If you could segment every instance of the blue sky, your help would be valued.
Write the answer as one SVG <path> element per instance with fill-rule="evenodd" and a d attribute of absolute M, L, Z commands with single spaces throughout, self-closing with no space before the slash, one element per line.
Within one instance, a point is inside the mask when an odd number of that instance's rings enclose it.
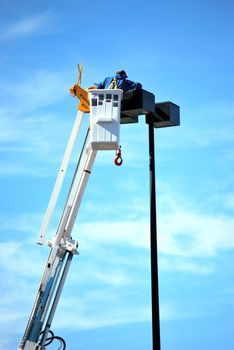
<path fill-rule="evenodd" d="M 0 150 L 1 154 L 0 175 L 0 225 L 1 235 L 0 278 L 1 282 L 0 317 L 0 349 L 8 350 L 15 349 L 24 331 L 49 250 L 35 244 L 42 220 L 75 116 L 77 103 L 69 94 L 69 89 L 77 79 L 77 63 L 84 63 L 83 86 L 89 86 L 121 68 L 125 68 L 130 79 L 141 82 L 145 89 L 154 93 L 158 102 L 170 100 L 181 106 L 181 127 L 156 130 L 157 211 L 158 223 L 161 332 L 162 350 L 230 350 L 234 349 L 233 330 L 234 297 L 233 270 L 234 247 L 233 122 L 234 113 L 233 94 L 233 4 L 230 0 L 196 1 L 183 0 L 145 1 L 90 1 L 84 2 L 46 1 L 3 1 L 0 6 Z M 68 350 L 96 349 L 149 350 L 151 345 L 149 227 L 148 142 L 147 129 L 143 116 L 139 124 L 121 126 L 121 137 L 124 165 L 118 168 L 113 165 L 114 153 L 99 152 L 76 223 L 73 236 L 78 239 L 80 255 L 74 259 L 53 324 L 55 333 L 66 338 Z M 54 232 L 79 151 L 79 140 L 59 204 L 47 238 Z"/>

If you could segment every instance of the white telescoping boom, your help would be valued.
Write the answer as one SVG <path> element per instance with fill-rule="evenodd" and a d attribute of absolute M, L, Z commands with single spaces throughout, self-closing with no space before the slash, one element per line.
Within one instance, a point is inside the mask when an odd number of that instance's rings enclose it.
<path fill-rule="evenodd" d="M 61 338 L 54 335 L 50 328 L 73 256 L 78 254 L 77 250 L 78 246 L 77 240 L 73 240 L 71 234 L 81 202 L 95 159 L 98 150 L 119 150 L 119 144 L 120 111 L 121 107 L 122 91 L 118 89 L 108 90 L 96 90 L 89 90 L 90 110 L 90 126 L 88 129 L 80 156 L 72 181 L 65 204 L 57 229 L 56 233 L 48 243 L 51 249 L 45 267 L 32 310 L 23 336 L 20 342 L 18 350 L 42 350 L 56 339 L 59 340 L 65 350 L 65 341 Z M 84 111 L 79 110 L 70 136 L 47 209 L 41 228 L 38 240 L 38 244 L 42 244 L 52 216 L 63 183 L 80 126 L 84 115 Z M 119 151 L 118 158 L 122 158 Z M 117 165 L 121 164 L 118 159 Z"/>

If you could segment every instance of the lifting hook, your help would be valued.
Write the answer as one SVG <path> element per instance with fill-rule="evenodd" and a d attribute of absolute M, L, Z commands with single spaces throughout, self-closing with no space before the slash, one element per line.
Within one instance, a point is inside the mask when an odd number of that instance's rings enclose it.
<path fill-rule="evenodd" d="M 123 160 L 121 154 L 121 146 L 117 149 L 116 154 L 116 156 L 114 160 L 114 162 L 116 166 L 121 166 L 123 162 Z"/>

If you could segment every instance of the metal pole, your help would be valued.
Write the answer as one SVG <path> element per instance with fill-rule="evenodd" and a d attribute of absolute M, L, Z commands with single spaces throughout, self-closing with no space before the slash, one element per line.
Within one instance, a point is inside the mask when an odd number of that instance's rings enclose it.
<path fill-rule="evenodd" d="M 45 349 L 44 348 L 46 341 L 51 325 L 57 306 L 60 298 L 61 294 L 67 275 L 68 271 L 70 267 L 73 256 L 74 255 L 70 252 L 69 252 L 65 262 L 63 271 L 60 277 L 60 280 L 58 284 L 56 293 L 55 294 L 54 299 L 52 303 L 51 309 L 49 313 L 47 321 L 45 327 L 43 331 L 43 336 L 40 343 L 41 349 Z"/>
<path fill-rule="evenodd" d="M 156 209 L 156 196 L 155 163 L 155 157 L 154 134 L 154 130 L 153 115 L 147 115 L 147 121 L 149 128 L 149 164 L 150 186 L 150 234 L 151 256 L 151 287 L 152 309 L 152 334 L 153 350 L 160 350 L 160 325 L 159 302 L 159 294 L 158 271 L 158 267 L 157 244 L 157 232 Z"/>

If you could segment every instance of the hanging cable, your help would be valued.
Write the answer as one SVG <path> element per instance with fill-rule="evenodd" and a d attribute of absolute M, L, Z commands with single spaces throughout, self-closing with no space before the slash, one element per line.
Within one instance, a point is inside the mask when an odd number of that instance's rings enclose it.
<path fill-rule="evenodd" d="M 60 343 L 60 345 L 58 349 L 56 350 L 65 350 L 66 348 L 66 344 L 65 340 L 61 337 L 57 336 L 55 336 L 54 335 L 53 340 L 58 340 Z"/>
<path fill-rule="evenodd" d="M 60 343 L 59 348 L 58 346 L 57 350 L 65 350 L 66 348 L 66 344 L 65 340 L 61 337 L 59 336 L 55 336 L 53 332 L 50 329 L 49 331 L 49 335 L 46 340 L 44 345 L 43 349 L 47 347 L 48 346 L 53 343 L 54 340 L 58 340 Z M 41 332 L 41 336 L 42 336 L 44 332 Z"/>

